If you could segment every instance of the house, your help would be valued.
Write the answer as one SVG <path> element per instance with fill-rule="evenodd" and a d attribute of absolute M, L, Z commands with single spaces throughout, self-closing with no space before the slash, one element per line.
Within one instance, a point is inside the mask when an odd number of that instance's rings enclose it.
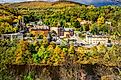
<path fill-rule="evenodd" d="M 107 44 L 109 41 L 109 36 L 103 35 L 86 35 L 86 40 L 87 44 L 99 44 L 97 43 Z"/>
<path fill-rule="evenodd" d="M 29 31 L 29 32 L 35 36 L 42 34 L 42 35 L 47 36 L 50 30 L 50 27 L 45 25 L 40 25 L 42 26 L 37 25 L 35 26 L 30 28 Z"/>
<path fill-rule="evenodd" d="M 23 34 L 21 33 L 13 33 L 9 34 L 3 34 L 1 35 L 2 39 L 10 39 L 12 41 L 15 39 L 21 40 L 22 39 L 23 41 Z"/>

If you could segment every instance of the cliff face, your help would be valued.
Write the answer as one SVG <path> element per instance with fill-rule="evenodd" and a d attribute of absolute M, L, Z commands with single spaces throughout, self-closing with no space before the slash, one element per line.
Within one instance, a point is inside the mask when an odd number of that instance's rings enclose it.
<path fill-rule="evenodd" d="M 12 80 L 121 80 L 121 79 L 120 75 L 117 75 L 117 74 L 113 72 L 117 70 L 116 69 L 115 67 L 108 67 L 101 65 L 78 65 L 72 64 L 69 64 L 61 66 L 57 66 L 41 65 L 42 66 L 36 65 L 7 65 L 7 68 L 9 69 L 6 69 L 7 73 L 12 73 L 8 76 L 12 76 Z"/>

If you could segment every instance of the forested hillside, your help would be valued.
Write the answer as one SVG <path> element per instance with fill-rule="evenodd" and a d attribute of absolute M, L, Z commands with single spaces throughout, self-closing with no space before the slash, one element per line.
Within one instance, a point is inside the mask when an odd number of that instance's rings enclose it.
<path fill-rule="evenodd" d="M 68 1 L 60 1 L 52 2 L 38 1 L 32 1 L 30 2 L 23 2 L 19 3 L 7 4 L 4 5 L 10 5 L 8 6 L 14 7 L 27 8 L 31 8 L 29 7 L 33 8 L 37 8 L 35 7 L 40 8 L 44 8 L 57 7 L 55 6 L 60 7 L 65 7 L 78 5 L 82 5 L 82 4 L 74 2 Z"/>
<path fill-rule="evenodd" d="M 17 32 L 18 28 L 19 27 L 13 27 L 12 23 L 13 24 L 14 23 L 18 23 L 21 18 L 21 13 L 17 11 L 17 10 L 4 5 L 0 5 L 0 35 L 4 33 L 6 33 Z"/>
<path fill-rule="evenodd" d="M 60 27 L 61 26 L 68 27 L 72 27 L 77 29 L 78 27 L 78 30 L 86 31 L 90 31 L 94 33 L 96 29 L 98 33 L 100 31 L 111 34 L 118 34 L 119 36 L 121 29 L 121 7 L 115 6 L 110 6 L 94 7 L 93 5 L 89 6 L 84 5 L 80 5 L 76 3 L 70 2 L 57 2 L 53 3 L 45 2 L 24 2 L 22 3 L 17 3 L 9 5 L 10 6 L 15 8 L 19 11 L 23 13 L 25 18 L 25 22 L 36 21 L 38 19 L 42 19 L 44 23 L 45 24 L 49 26 L 57 26 L 59 22 Z M 83 20 L 90 21 L 91 23 L 92 24 L 80 25 L 80 22 L 83 22 Z M 106 22 L 111 22 L 111 24 L 106 24 Z M 110 29 L 112 29 L 112 32 L 110 32 Z M 114 32 L 116 33 L 113 33 Z"/>

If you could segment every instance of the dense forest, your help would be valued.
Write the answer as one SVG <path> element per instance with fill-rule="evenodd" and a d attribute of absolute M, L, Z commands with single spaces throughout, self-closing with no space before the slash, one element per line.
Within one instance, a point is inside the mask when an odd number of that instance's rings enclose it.
<path fill-rule="evenodd" d="M 22 17 L 21 18 L 21 13 L 19 12 L 15 9 L 8 7 L 9 6 L 0 5 L 0 35 L 4 33 L 9 33 L 16 32 L 20 29 L 17 29 L 21 26 L 19 24 L 16 26 L 12 25 L 15 23 L 19 23 L 19 21 L 20 21 Z"/>
<path fill-rule="evenodd" d="M 26 23 L 30 23 L 28 22 L 39 20 L 41 19 L 44 22 L 42 23 L 52 27 L 57 27 L 58 25 L 66 27 L 71 27 L 77 29 L 75 30 L 86 31 L 90 31 L 95 34 L 98 34 L 98 32 L 102 32 L 110 34 L 118 34 L 116 35 L 120 36 L 121 26 L 121 7 L 115 6 L 108 6 L 96 7 L 92 5 L 91 6 L 83 5 L 75 3 L 70 2 L 66 1 L 68 2 L 57 2 L 53 3 L 45 2 L 27 2 L 19 3 L 9 4 L 5 4 L 5 6 L 11 6 L 9 7 L 16 9 L 14 10 L 18 10 L 18 12 L 24 15 L 24 22 Z M 85 20 L 91 23 L 88 24 L 80 25 L 80 22 L 83 22 Z M 107 22 L 111 23 L 109 24 L 105 23 Z M 11 16 L 10 16 L 11 18 L 13 17 Z"/>
<path fill-rule="evenodd" d="M 105 47 L 104 45 L 100 44 L 91 48 L 81 47 L 76 48 L 73 45 L 67 46 L 63 44 L 61 45 L 57 45 L 54 43 L 48 43 L 48 41 L 46 37 L 45 36 L 41 42 L 37 41 L 33 39 L 34 40 L 33 44 L 26 41 L 20 40 L 22 41 L 16 41 L 16 40 L 12 42 L 8 40 L 0 40 L 0 80 L 81 80 L 87 80 L 81 78 L 82 76 L 80 71 L 82 70 L 79 66 L 83 65 L 82 67 L 86 72 L 84 76 L 94 75 L 100 79 L 95 78 L 91 80 L 111 80 L 112 78 L 116 80 L 120 80 L 121 78 L 121 53 L 121 46 L 119 45 L 114 45 L 111 47 Z M 88 6 L 70 2 L 57 2 L 53 3 L 45 2 L 22 2 L 24 3 L 4 4 L 0 5 L 0 35 L 4 33 L 10 33 L 17 32 L 23 29 L 24 28 L 20 28 L 22 20 L 26 25 L 30 22 L 32 22 L 37 21 L 41 19 L 43 23 L 51 27 L 55 27 L 60 26 L 69 27 L 79 31 L 89 31 L 93 33 L 94 34 L 99 34 L 99 32 L 102 32 L 106 34 L 114 35 L 116 39 L 120 40 L 121 32 L 121 7 L 115 6 L 108 6 L 96 7 L 92 5 Z M 83 20 L 90 22 L 89 24 L 84 24 L 82 25 L 79 23 L 85 21 Z M 87 71 L 86 70 L 89 66 L 90 70 Z M 106 22 L 110 22 L 112 24 L 107 24 Z M 18 24 L 16 25 L 14 27 L 14 24 Z"/>

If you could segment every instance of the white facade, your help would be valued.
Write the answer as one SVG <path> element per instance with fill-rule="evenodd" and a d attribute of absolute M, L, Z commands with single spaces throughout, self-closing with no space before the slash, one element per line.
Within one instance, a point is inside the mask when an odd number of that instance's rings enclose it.
<path fill-rule="evenodd" d="M 99 44 L 97 43 L 107 44 L 109 39 L 108 40 L 108 36 L 104 35 L 86 35 L 86 40 L 87 44 Z"/>
<path fill-rule="evenodd" d="M 10 34 L 2 34 L 2 39 L 11 39 L 9 40 L 13 41 L 13 39 L 23 39 L 23 34 L 21 33 L 14 33 Z"/>

